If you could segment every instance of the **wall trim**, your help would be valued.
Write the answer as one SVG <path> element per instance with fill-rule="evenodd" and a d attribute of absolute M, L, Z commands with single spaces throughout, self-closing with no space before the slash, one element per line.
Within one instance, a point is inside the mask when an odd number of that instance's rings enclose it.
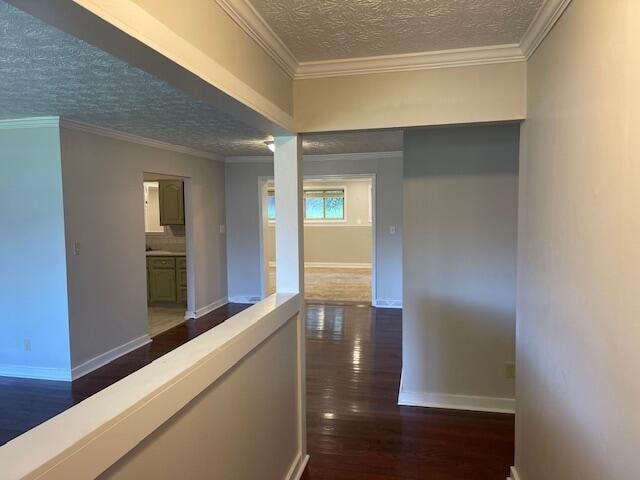
<path fill-rule="evenodd" d="M 304 455 L 298 454 L 292 465 L 284 480 L 300 480 L 302 476 L 310 458 L 308 454 Z"/>
<path fill-rule="evenodd" d="M 299 62 L 291 51 L 248 0 L 217 0 L 217 2 L 242 29 L 261 46 L 264 51 L 294 80 L 376 73 L 411 71 L 430 69 L 518 62 L 523 62 L 529 59 L 572 0 L 545 0 L 519 43 L 401 54 L 316 61 Z"/>
<path fill-rule="evenodd" d="M 161 141 L 104 127 L 94 125 L 78 121 L 65 118 L 60 118 L 60 127 L 83 132 L 102 136 L 128 142 L 175 152 L 212 160 L 222 162 L 224 161 L 224 157 L 211 152 L 207 152 L 180 145 L 176 145 Z"/>
<path fill-rule="evenodd" d="M 103 353 L 72 368 L 71 373 L 72 379 L 75 380 L 101 367 L 126 354 L 151 342 L 151 338 L 146 334 L 141 336 Z"/>
<path fill-rule="evenodd" d="M 57 368 L 39 367 L 20 365 L 0 364 L 0 376 L 11 377 L 36 379 L 62 381 L 71 381 L 72 377 L 71 368 Z"/>
<path fill-rule="evenodd" d="M 518 44 L 507 44 L 505 45 L 487 46 L 401 54 L 305 62 L 301 62 L 296 70 L 295 79 L 307 79 L 377 73 L 398 72 L 480 65 L 519 62 L 524 62 L 525 58 Z"/>
<path fill-rule="evenodd" d="M 49 127 L 60 127 L 60 118 L 57 116 L 46 116 L 44 117 L 32 117 L 13 119 L 0 120 L 0 130 L 9 129 L 38 128 Z"/>
<path fill-rule="evenodd" d="M 263 49 L 291 78 L 295 77 L 298 66 L 298 61 L 286 45 L 273 30 L 248 0 L 217 0 L 217 2 L 228 15 L 255 41 L 260 45 Z"/>
<path fill-rule="evenodd" d="M 572 0 L 545 0 L 532 21 L 520 42 L 520 46 L 524 55 L 527 60 L 531 57 L 536 50 L 561 16 Z"/>
<path fill-rule="evenodd" d="M 320 161 L 338 161 L 361 160 L 374 160 L 397 159 L 403 158 L 403 151 L 389 151 L 387 152 L 375 152 L 353 153 L 329 154 L 307 154 L 303 156 L 303 161 L 307 162 Z M 229 156 L 224 158 L 224 162 L 229 164 L 242 163 L 273 163 L 273 155 L 266 155 L 264 156 Z M 348 178 L 350 175 L 335 175 L 341 178 Z"/>
<path fill-rule="evenodd" d="M 398 405 L 464 410 L 511 414 L 515 413 L 515 399 L 511 398 L 506 398 L 448 394 L 406 391 L 402 385 L 402 380 L 398 400 Z"/>
<path fill-rule="evenodd" d="M 377 308 L 388 308 L 401 309 L 403 308 L 402 304 L 402 300 L 398 299 L 386 299 L 378 298 L 373 301 L 372 305 Z"/>
<path fill-rule="evenodd" d="M 506 480 L 521 480 L 521 478 L 519 475 L 515 466 L 512 466 L 510 469 L 510 477 Z"/>
<path fill-rule="evenodd" d="M 262 296 L 258 295 L 236 295 L 228 297 L 228 301 L 229 303 L 252 304 L 258 303 L 262 300 Z"/>
<path fill-rule="evenodd" d="M 201 317 L 229 303 L 229 300 L 226 296 L 213 302 L 205 306 L 194 311 L 185 311 L 185 319 L 196 319 Z"/>

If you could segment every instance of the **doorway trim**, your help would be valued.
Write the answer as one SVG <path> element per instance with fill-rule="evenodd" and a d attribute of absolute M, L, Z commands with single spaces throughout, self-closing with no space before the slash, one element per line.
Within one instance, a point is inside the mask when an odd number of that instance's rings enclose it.
<path fill-rule="evenodd" d="M 376 173 L 356 173 L 352 174 L 315 174 L 303 176 L 303 181 L 314 180 L 334 181 L 358 179 L 371 179 L 371 235 L 372 239 L 371 248 L 371 305 L 376 307 L 377 299 L 377 243 L 376 239 L 377 235 L 377 177 Z M 267 294 L 269 267 L 266 257 L 264 241 L 265 235 L 265 230 L 268 226 L 266 199 L 266 191 L 268 182 L 273 180 L 274 176 L 258 176 L 258 192 L 259 198 L 258 202 L 259 214 L 259 238 L 260 284 L 262 298 L 266 298 Z"/>

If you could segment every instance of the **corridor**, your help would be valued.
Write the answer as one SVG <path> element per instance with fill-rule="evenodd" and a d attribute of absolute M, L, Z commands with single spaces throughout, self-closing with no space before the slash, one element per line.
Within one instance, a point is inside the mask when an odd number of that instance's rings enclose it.
<path fill-rule="evenodd" d="M 401 310 L 309 303 L 306 310 L 307 322 L 307 412 L 309 464 L 303 480 L 419 480 L 493 480 L 506 478 L 513 461 L 514 419 L 511 415 L 397 406 L 401 369 Z"/>

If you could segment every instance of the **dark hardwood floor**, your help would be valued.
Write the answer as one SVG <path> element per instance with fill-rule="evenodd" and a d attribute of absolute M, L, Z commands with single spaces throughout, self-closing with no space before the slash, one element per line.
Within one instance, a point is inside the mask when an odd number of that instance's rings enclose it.
<path fill-rule="evenodd" d="M 400 310 L 376 309 L 361 305 L 308 303 L 306 312 L 307 328 L 307 404 L 308 448 L 311 458 L 303 480 L 418 480 L 504 480 L 513 461 L 514 416 L 397 406 L 401 364 L 401 314 Z M 189 321 L 156 337 L 153 342 L 73 382 L 56 382 L 0 377 L 0 445 L 74 405 L 245 309 L 247 305 L 229 304 L 200 319 Z"/>
<path fill-rule="evenodd" d="M 309 464 L 303 480 L 414 480 L 503 480 L 508 476 L 514 453 L 514 416 L 508 415 L 397 406 L 401 367 L 401 314 L 400 310 L 374 309 L 366 306 L 307 304 L 307 412 Z"/>
<path fill-rule="evenodd" d="M 221 323 L 250 305 L 228 304 L 196 320 L 190 320 L 155 337 L 151 343 L 133 351 L 102 367 L 72 382 L 49 381 L 13 378 L 0 376 L 0 445 L 1 445 L 78 403 L 141 368 L 174 349 Z"/>

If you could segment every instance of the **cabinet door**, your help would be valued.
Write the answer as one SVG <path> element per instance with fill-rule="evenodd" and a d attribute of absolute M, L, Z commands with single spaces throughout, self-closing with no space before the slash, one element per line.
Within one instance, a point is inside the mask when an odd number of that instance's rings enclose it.
<path fill-rule="evenodd" d="M 171 180 L 161 180 L 159 183 L 159 193 L 160 225 L 184 225 L 184 205 L 183 182 Z"/>
<path fill-rule="evenodd" d="M 178 303 L 182 304 L 186 304 L 187 302 L 187 287 L 178 287 L 178 300 L 177 298 Z"/>
<path fill-rule="evenodd" d="M 151 270 L 149 276 L 150 280 L 149 285 L 149 294 L 151 302 L 168 302 L 175 303 L 177 298 L 176 285 L 176 274 L 175 270 Z"/>

